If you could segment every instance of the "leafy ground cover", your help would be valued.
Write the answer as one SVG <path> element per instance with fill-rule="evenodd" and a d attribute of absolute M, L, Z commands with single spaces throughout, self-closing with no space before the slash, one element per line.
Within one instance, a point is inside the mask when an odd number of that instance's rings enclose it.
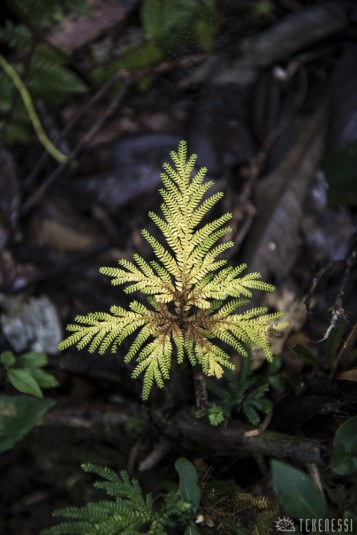
<path fill-rule="evenodd" d="M 117 505 L 106 500 L 107 513 L 122 508 L 122 486 L 133 492 L 128 519 L 136 502 L 146 504 L 132 529 L 147 532 L 151 521 L 169 534 L 273 534 L 293 526 L 296 533 L 308 533 L 314 520 L 321 533 L 357 532 L 356 431 L 356 179 L 357 101 L 355 2 L 314 1 L 134 0 L 109 2 L 101 0 L 15 0 L 3 2 L 0 25 L 0 264 L 0 493 L 0 531 L 7 534 L 36 535 L 60 521 L 51 516 L 55 509 L 81 508 L 107 498 L 99 491 L 118 484 Z M 113 304 L 127 309 L 131 299 L 97 272 L 100 266 L 117 266 L 118 258 L 130 263 L 134 253 L 150 261 L 151 249 L 140 232 L 143 227 L 155 239 L 162 239 L 154 222 L 148 223 L 147 212 L 160 213 L 160 175 L 162 164 L 183 138 L 214 182 L 212 192 L 224 191 L 223 201 L 215 207 L 211 221 L 232 213 L 227 239 L 233 246 L 221 248 L 228 265 L 248 264 L 248 273 L 261 273 L 262 280 L 277 287 L 275 293 L 258 292 L 250 305 L 284 313 L 290 327 L 280 332 L 271 327 L 269 337 L 273 360 L 269 363 L 257 347 L 246 357 L 221 342 L 235 368 L 220 379 L 207 378 L 189 366 L 171 365 L 170 379 L 161 390 L 154 386 L 147 402 L 141 400 L 142 382 L 132 380 L 133 365 L 123 362 L 132 340 L 125 340 L 118 356 L 56 349 L 64 337 L 64 327 L 75 317 L 108 310 Z M 82 463 L 104 481 L 98 486 L 81 468 Z M 99 522 L 96 504 L 90 522 Z M 51 142 L 62 157 L 50 149 Z"/>

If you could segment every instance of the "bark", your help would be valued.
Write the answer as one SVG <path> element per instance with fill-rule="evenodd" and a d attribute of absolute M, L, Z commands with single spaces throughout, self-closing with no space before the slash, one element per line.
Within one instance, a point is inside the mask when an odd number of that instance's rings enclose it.
<path fill-rule="evenodd" d="M 310 463 L 323 466 L 329 463 L 331 444 L 327 441 L 293 435 L 289 435 L 267 430 L 252 436 L 252 430 L 248 425 L 241 422 L 231 421 L 227 427 L 221 426 L 213 427 L 207 421 L 198 419 L 186 409 L 179 412 L 165 422 L 156 421 L 157 442 L 164 440 L 171 443 L 171 449 L 180 449 L 180 454 L 184 453 L 211 457 L 240 454 L 244 456 L 254 454 L 285 459 L 300 463 Z M 118 427 L 124 426 L 135 415 L 135 407 L 127 404 L 125 408 L 111 407 L 96 407 L 92 409 L 88 406 L 84 409 L 74 409 L 56 408 L 50 412 L 39 423 L 44 426 L 71 427 L 94 430 L 104 428 L 110 421 L 113 431 L 113 441 L 118 435 Z"/>

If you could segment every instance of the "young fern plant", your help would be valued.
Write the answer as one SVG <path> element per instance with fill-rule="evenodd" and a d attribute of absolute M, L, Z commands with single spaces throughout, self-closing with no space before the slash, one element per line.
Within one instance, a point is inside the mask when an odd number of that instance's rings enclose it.
<path fill-rule="evenodd" d="M 83 471 L 95 473 L 101 480 L 95 482 L 93 486 L 107 493 L 107 498 L 99 501 L 90 502 L 81 507 L 72 506 L 57 510 L 52 515 L 68 518 L 57 525 L 41 531 L 41 535 L 96 535 L 100 534 L 111 535 L 139 535 L 145 533 L 149 535 L 167 535 L 166 526 L 173 522 L 174 517 L 180 523 L 187 524 L 190 519 L 190 503 L 186 502 L 180 497 L 179 492 L 174 490 L 164 496 L 158 511 L 154 507 L 154 501 L 151 494 L 144 495 L 141 487 L 137 480 L 129 478 L 127 472 L 123 471 L 116 473 L 111 468 L 88 463 L 82 465 Z M 189 461 L 182 459 L 185 463 L 194 469 Z"/>
<path fill-rule="evenodd" d="M 222 342 L 247 357 L 247 351 L 244 346 L 261 348 L 269 361 L 273 359 L 268 340 L 269 324 L 282 317 L 282 313 L 268 313 L 267 307 L 254 308 L 238 314 L 236 310 L 250 303 L 252 290 L 275 291 L 273 286 L 261 281 L 259 273 L 241 274 L 247 267 L 245 263 L 235 267 L 227 265 L 227 260 L 218 257 L 233 246 L 233 241 L 221 241 L 232 229 L 226 225 L 233 215 L 227 213 L 210 222 L 202 223 L 203 218 L 224 195 L 221 191 L 204 198 L 206 192 L 213 186 L 213 181 L 205 181 L 206 167 L 193 173 L 197 155 L 188 156 L 186 142 L 180 141 L 177 152 L 172 151 L 170 155 L 174 165 L 164 163 L 161 176 L 163 187 L 159 190 L 163 200 L 161 207 L 162 217 L 150 211 L 149 216 L 161 232 L 166 243 L 162 244 L 145 229 L 141 232 L 150 245 L 156 259 L 149 262 L 135 253 L 132 261 L 119 260 L 119 267 L 102 267 L 99 272 L 110 277 L 113 285 L 125 285 L 125 293 L 140 292 L 145 298 L 145 303 L 133 300 L 127 310 L 119 306 L 111 306 L 110 313 L 96 312 L 76 317 L 76 322 L 66 327 L 72 334 L 58 346 L 62 350 L 75 344 L 79 350 L 89 345 L 89 352 L 105 353 L 109 347 L 114 354 L 127 337 L 136 333 L 130 348 L 124 359 L 128 363 L 135 359 L 136 365 L 132 373 L 133 379 L 144 373 L 142 395 L 146 401 L 155 382 L 160 389 L 169 378 L 172 359 L 176 358 L 180 365 L 186 356 L 192 366 L 199 366 L 206 376 L 222 377 L 225 368 L 234 369 L 228 353 L 222 346 Z M 288 324 L 281 322 L 274 326 L 280 330 Z"/>

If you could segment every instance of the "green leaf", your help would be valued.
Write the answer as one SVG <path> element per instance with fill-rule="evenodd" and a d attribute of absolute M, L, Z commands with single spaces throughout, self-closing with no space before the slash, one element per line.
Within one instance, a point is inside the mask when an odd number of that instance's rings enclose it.
<path fill-rule="evenodd" d="M 276 9 L 275 3 L 270 0 L 259 0 L 256 4 L 253 9 L 253 15 L 256 17 L 263 17 L 271 15 Z"/>
<path fill-rule="evenodd" d="M 346 329 L 344 323 L 340 323 L 335 327 L 332 330 L 326 342 L 326 346 L 327 362 L 330 368 L 336 356 L 338 350 L 343 342 L 343 336 Z"/>
<path fill-rule="evenodd" d="M 39 368 L 45 366 L 48 362 L 48 358 L 46 354 L 38 352 L 27 352 L 17 358 L 17 363 L 20 367 L 29 368 Z"/>
<path fill-rule="evenodd" d="M 307 362 L 311 364 L 315 367 L 319 367 L 319 365 L 315 356 L 305 347 L 299 344 L 296 344 L 291 348 L 294 353 L 296 357 Z"/>
<path fill-rule="evenodd" d="M 136 47 L 128 47 L 127 51 L 125 51 L 121 57 L 115 59 L 104 66 L 99 67 L 93 70 L 91 74 L 91 78 L 95 84 L 99 85 L 103 83 L 121 69 L 129 70 L 130 72 L 138 70 L 157 63 L 162 59 L 162 52 L 160 48 L 152 42 L 146 43 L 146 42 L 141 45 Z"/>
<path fill-rule="evenodd" d="M 357 416 L 354 416 L 340 426 L 335 435 L 333 443 L 332 460 L 331 464 L 333 471 L 341 475 L 345 475 L 355 473 L 357 472 Z"/>
<path fill-rule="evenodd" d="M 15 121 L 11 123 L 7 123 L 5 128 L 3 128 L 2 140 L 5 145 L 11 146 L 23 143 L 27 143 L 33 139 L 33 134 L 28 124 L 25 124 L 22 122 L 16 122 Z M 3 127 L 4 122 L 0 121 L 0 126 Z M 20 108 L 21 104 L 18 105 Z M 27 118 L 25 122 L 27 123 Z"/>
<path fill-rule="evenodd" d="M 11 368 L 6 370 L 7 377 L 12 386 L 17 390 L 22 393 L 29 394 L 42 399 L 42 393 L 36 381 L 32 376 L 30 370 L 14 368 Z"/>
<path fill-rule="evenodd" d="M 52 50 L 44 48 L 37 48 L 28 69 L 27 82 L 28 89 L 33 98 L 43 98 L 48 102 L 54 105 L 68 101 L 69 98 L 76 94 L 82 94 L 86 92 L 87 88 L 82 79 L 63 62 L 63 57 L 59 54 Z"/>
<path fill-rule="evenodd" d="M 206 0 L 201 3 L 200 10 L 200 16 L 196 23 L 196 30 L 197 38 L 199 43 L 205 50 L 210 51 L 214 48 L 214 39 L 217 28 L 217 19 L 215 11 L 215 5 L 214 1 L 210 0 Z"/>
<path fill-rule="evenodd" d="M 0 396 L 0 453 L 9 449 L 34 427 L 39 418 L 43 416 L 49 409 L 55 405 L 54 401 L 50 400 L 41 400 L 25 396 Z"/>
<path fill-rule="evenodd" d="M 39 387 L 44 388 L 53 388 L 59 386 L 59 382 L 50 374 L 40 369 L 35 368 L 35 369 L 28 370 L 37 383 Z"/>
<path fill-rule="evenodd" d="M 268 376 L 268 381 L 271 388 L 275 390 L 279 390 L 283 389 L 286 385 L 287 383 L 287 379 L 285 375 L 279 374 L 279 375 Z"/>
<path fill-rule="evenodd" d="M 275 355 L 274 356 L 274 360 L 270 363 L 269 364 L 269 375 L 271 375 L 275 374 L 279 372 L 282 366 L 282 361 L 280 357 Z"/>
<path fill-rule="evenodd" d="M 16 359 L 12 352 L 8 351 L 1 353 L 0 360 L 1 364 L 6 367 L 6 368 L 11 367 L 16 363 Z"/>
<path fill-rule="evenodd" d="M 196 513 L 200 504 L 201 494 L 200 490 L 197 484 L 197 473 L 195 467 L 185 458 L 181 457 L 175 462 L 175 467 L 179 475 L 179 492 L 183 500 L 191 504 L 191 508 L 192 514 Z"/>
<path fill-rule="evenodd" d="M 211 425 L 216 426 L 223 422 L 225 418 L 225 416 L 224 411 L 222 407 L 215 403 L 214 403 L 208 407 L 208 418 Z"/>
<path fill-rule="evenodd" d="M 295 468 L 285 463 L 275 460 L 272 461 L 273 481 L 273 487 L 279 501 L 286 513 L 294 518 L 303 519 L 325 518 L 327 514 L 327 506 L 325 498 L 319 489 L 314 483 L 310 477 L 301 470 Z"/>

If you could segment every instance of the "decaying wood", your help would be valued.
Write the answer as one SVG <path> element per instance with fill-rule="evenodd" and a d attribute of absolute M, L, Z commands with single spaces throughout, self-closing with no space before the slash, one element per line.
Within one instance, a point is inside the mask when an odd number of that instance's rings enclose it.
<path fill-rule="evenodd" d="M 161 434 L 162 445 L 164 445 L 164 455 L 170 449 L 174 450 L 179 447 L 180 452 L 211 457 L 227 455 L 233 456 L 237 455 L 254 454 L 266 455 L 275 458 L 283 458 L 300 463 L 312 463 L 322 467 L 329 461 L 331 445 L 326 441 L 269 431 L 265 431 L 254 436 L 247 436 L 248 425 L 238 422 L 230 422 L 228 427 L 219 426 L 214 428 L 206 421 L 200 420 L 189 413 L 188 409 L 176 413 L 168 422 L 160 424 L 161 432 L 157 429 Z M 124 426 L 133 416 L 135 409 L 134 405 L 126 404 L 126 408 L 110 407 L 95 407 L 92 411 L 90 405 L 83 409 L 77 409 L 55 408 L 44 416 L 39 423 L 43 426 L 70 427 L 92 430 L 100 429 L 111 424 L 113 431 L 113 441 L 118 433 L 118 427 Z"/>
<path fill-rule="evenodd" d="M 231 422 L 227 428 L 220 427 L 214 428 L 206 421 L 198 420 L 185 411 L 174 418 L 172 426 L 165 431 L 166 435 L 183 449 L 196 455 L 220 456 L 222 455 L 253 454 L 267 455 L 274 458 L 283 458 L 302 463 L 314 463 L 318 465 L 324 465 L 329 455 L 329 446 L 323 441 L 279 433 L 271 431 L 266 431 L 255 436 L 246 436 L 247 427 L 240 423 Z"/>

